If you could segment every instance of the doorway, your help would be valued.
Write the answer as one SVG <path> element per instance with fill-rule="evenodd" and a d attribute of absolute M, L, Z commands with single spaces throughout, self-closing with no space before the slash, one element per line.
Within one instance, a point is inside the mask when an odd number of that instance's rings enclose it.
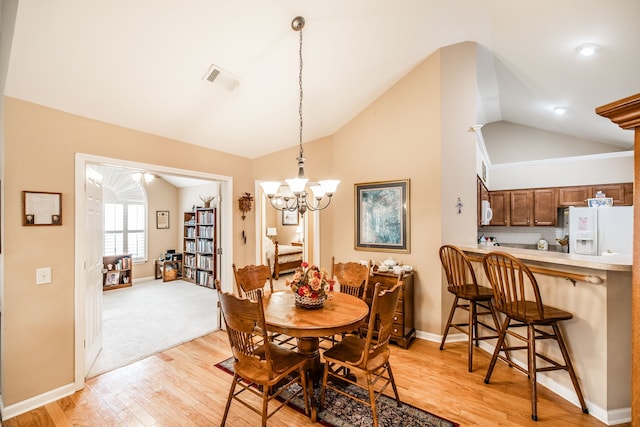
<path fill-rule="evenodd" d="M 75 223 L 75 325 L 75 364 L 74 373 L 76 389 L 81 389 L 84 385 L 84 381 L 88 370 L 85 365 L 87 357 L 85 346 L 85 341 L 87 337 L 87 323 L 91 309 L 85 300 L 85 255 L 88 244 L 85 228 L 85 184 L 87 165 L 92 164 L 107 164 L 118 167 L 148 171 L 152 173 L 171 175 L 179 177 L 220 182 L 220 192 L 221 200 L 225 201 L 232 200 L 232 187 L 233 181 L 232 177 L 166 167 L 84 154 L 76 154 Z M 224 255 L 218 255 L 219 278 L 232 277 L 231 256 L 233 252 L 232 227 L 220 227 L 219 248 L 225 248 Z M 232 203 L 220 203 L 220 223 L 228 224 L 232 223 Z M 175 224 L 181 224 L 180 220 Z"/>
<path fill-rule="evenodd" d="M 313 264 L 320 265 L 321 260 L 320 245 L 320 218 L 319 211 L 307 211 L 304 215 L 300 217 L 300 224 L 302 227 L 303 259 Z M 264 244 L 264 239 L 267 235 L 267 229 L 273 225 L 267 222 L 267 210 L 275 210 L 266 196 L 263 191 L 259 181 L 256 181 L 254 194 L 256 195 L 255 199 L 256 219 L 255 225 L 256 241 L 256 260 L 262 260 L 262 264 L 266 264 L 266 258 Z"/>

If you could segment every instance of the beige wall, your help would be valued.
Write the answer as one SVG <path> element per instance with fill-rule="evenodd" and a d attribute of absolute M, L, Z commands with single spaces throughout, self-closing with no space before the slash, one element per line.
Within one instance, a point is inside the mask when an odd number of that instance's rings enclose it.
<path fill-rule="evenodd" d="M 416 329 L 439 336 L 443 323 L 441 269 L 437 251 L 444 239 L 459 239 L 474 240 L 476 232 L 475 179 L 475 137 L 466 130 L 475 123 L 475 43 L 467 43 L 447 48 L 429 57 L 366 108 L 331 137 L 305 144 L 305 154 L 308 159 L 307 178 L 318 179 L 322 171 L 311 169 L 321 165 L 341 181 L 331 208 L 321 212 L 321 265 L 329 265 L 332 254 L 341 260 L 371 259 L 379 261 L 391 256 L 403 263 L 413 265 L 417 273 L 414 280 Z M 354 183 L 404 179 L 410 179 L 411 253 L 356 251 L 354 247 Z M 254 173 L 257 179 L 281 179 L 284 174 L 292 176 L 296 151 L 292 149 L 272 154 L 255 161 Z M 454 217 L 456 197 L 463 197 L 465 204 L 464 216 Z M 443 215 L 454 221 L 443 225 Z M 442 164 L 454 165 L 443 169 Z"/>
<path fill-rule="evenodd" d="M 178 209 L 178 189 L 171 184 L 160 178 L 156 178 L 152 182 L 143 184 L 147 193 L 148 211 L 148 258 L 146 262 L 136 263 L 133 267 L 133 275 L 134 281 L 143 278 L 151 278 L 155 276 L 155 261 L 161 254 L 165 254 L 167 249 L 174 249 L 178 252 L 181 252 L 180 238 L 181 226 L 181 215 Z M 156 211 L 169 211 L 169 229 L 156 229 Z"/>
<path fill-rule="evenodd" d="M 474 152 L 472 135 L 465 132 L 475 122 L 475 90 L 471 79 L 475 44 L 462 44 L 436 53 L 417 66 L 334 135 L 305 144 L 306 176 L 313 180 L 336 177 L 342 181 L 329 209 L 320 212 L 320 258 L 322 266 L 329 265 L 331 257 L 355 260 L 369 258 L 379 261 L 390 256 L 415 267 L 415 305 L 416 329 L 439 336 L 443 323 L 441 267 L 436 253 L 443 240 L 471 231 L 470 239 L 475 237 L 475 166 L 466 151 Z M 10 405 L 73 382 L 74 282 L 73 272 L 74 232 L 74 153 L 78 152 L 234 177 L 234 206 L 242 193 L 254 189 L 254 180 L 277 180 L 296 174 L 297 146 L 253 161 L 71 115 L 7 97 L 6 102 L 6 169 L 5 196 L 9 207 L 6 212 L 6 264 L 12 267 L 5 274 L 5 330 L 3 396 L 5 405 Z M 354 183 L 410 179 L 411 252 L 398 254 L 354 250 Z M 19 196 L 22 189 L 62 192 L 64 225 L 60 227 L 20 227 Z M 255 224 L 255 208 L 242 223 L 240 211 L 234 207 L 233 235 L 233 261 L 239 264 L 255 262 L 255 229 L 246 224 Z M 34 270 L 43 263 L 53 267 L 53 284 L 36 287 L 33 283 Z M 465 213 L 458 217 L 451 214 L 457 197 L 464 197 Z M 242 229 L 248 234 L 246 246 L 240 243 Z M 42 364 L 42 354 L 47 354 L 47 364 Z M 454 222 L 443 224 L 443 215 Z M 171 217 L 179 220 L 180 212 Z"/>
<path fill-rule="evenodd" d="M 4 244 L 2 248 L 5 262 L 3 311 L 2 398 L 7 406 L 72 383 L 74 379 L 74 182 L 75 153 L 83 153 L 233 177 L 235 197 L 254 187 L 250 160 L 61 112 L 12 98 L 5 98 L 4 157 L 5 164 L 4 193 Z M 63 225 L 58 227 L 21 227 L 21 190 L 62 192 Z M 240 243 L 240 211 L 234 208 L 233 239 L 235 255 L 244 255 Z M 35 286 L 35 268 L 52 267 L 52 284 Z M 254 240 L 250 239 L 247 243 L 253 253 Z M 251 212 L 246 220 L 252 222 L 254 218 Z"/>

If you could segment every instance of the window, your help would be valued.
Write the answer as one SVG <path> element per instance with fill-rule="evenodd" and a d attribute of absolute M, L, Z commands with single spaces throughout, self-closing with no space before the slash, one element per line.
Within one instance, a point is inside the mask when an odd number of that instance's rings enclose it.
<path fill-rule="evenodd" d="M 142 184 L 131 179 L 131 170 L 115 167 L 92 165 L 91 167 L 103 176 L 103 216 L 104 220 L 103 251 L 104 256 L 124 254 L 131 254 L 134 261 L 143 261 L 147 259 L 147 206 L 146 193 Z"/>
<path fill-rule="evenodd" d="M 146 204 L 123 202 L 125 203 L 104 203 L 104 255 L 132 254 L 134 261 L 146 259 Z"/>

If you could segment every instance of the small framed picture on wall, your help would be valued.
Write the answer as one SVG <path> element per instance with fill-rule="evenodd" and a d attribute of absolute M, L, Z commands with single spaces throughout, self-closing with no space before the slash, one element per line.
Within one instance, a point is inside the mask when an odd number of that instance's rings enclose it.
<path fill-rule="evenodd" d="M 289 210 L 282 211 L 282 225 L 298 225 L 299 223 L 299 214 L 297 209 L 293 211 L 287 211 Z"/>

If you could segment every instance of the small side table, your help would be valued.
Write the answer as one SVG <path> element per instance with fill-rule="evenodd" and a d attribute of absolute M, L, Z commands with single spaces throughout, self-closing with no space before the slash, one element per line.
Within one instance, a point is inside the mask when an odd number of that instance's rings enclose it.
<path fill-rule="evenodd" d="M 293 246 L 297 246 L 302 247 L 304 243 L 302 242 L 291 242 L 292 247 Z"/>
<path fill-rule="evenodd" d="M 155 279 L 158 279 L 162 278 L 163 282 L 175 280 L 181 277 L 182 261 L 159 260 L 155 260 Z"/>

